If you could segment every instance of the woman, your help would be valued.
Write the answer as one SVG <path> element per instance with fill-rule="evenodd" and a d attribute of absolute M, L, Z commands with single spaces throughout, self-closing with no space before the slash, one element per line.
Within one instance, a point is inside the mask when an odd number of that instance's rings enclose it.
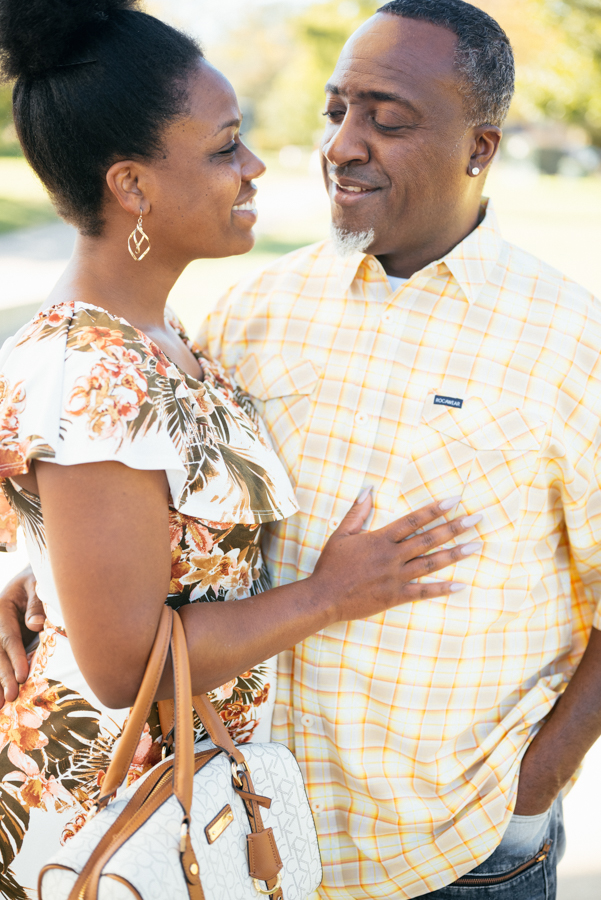
<path fill-rule="evenodd" d="M 0 37 L 6 75 L 16 79 L 13 116 L 24 151 L 64 217 L 80 231 L 73 258 L 42 312 L 4 346 L 1 358 L 0 465 L 5 495 L 25 530 L 30 558 L 48 619 L 30 662 L 30 673 L 16 700 L 6 703 L 0 714 L 0 844 L 3 860 L 1 890 L 10 898 L 24 897 L 45 859 L 84 822 L 139 686 L 164 602 L 180 609 L 189 644 L 193 693 L 209 692 L 237 741 L 268 739 L 274 691 L 275 654 L 332 623 L 371 616 L 406 600 L 444 595 L 462 586 L 449 583 L 410 585 L 410 581 L 459 559 L 459 549 L 439 551 L 424 560 L 420 555 L 466 530 L 460 522 L 441 525 L 422 536 L 410 536 L 457 502 L 446 500 L 373 534 L 359 534 L 371 505 L 365 490 L 325 548 L 312 577 L 271 590 L 260 550 L 260 525 L 295 513 L 292 489 L 248 401 L 216 363 L 201 356 L 165 307 L 169 290 L 191 259 L 245 253 L 253 246 L 255 184 L 265 167 L 240 141 L 240 112 L 232 88 L 189 38 L 135 8 L 130 0 L 30 0 L 1 0 Z M 161 733 L 154 714 L 136 753 L 129 779 L 137 778 L 160 757 Z M 171 697 L 171 676 L 166 672 L 156 698 Z"/>

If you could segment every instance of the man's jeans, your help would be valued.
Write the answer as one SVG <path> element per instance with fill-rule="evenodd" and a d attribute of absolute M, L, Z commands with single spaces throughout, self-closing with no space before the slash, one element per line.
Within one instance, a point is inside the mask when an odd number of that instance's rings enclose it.
<path fill-rule="evenodd" d="M 537 816 L 513 816 L 500 844 L 487 860 L 458 881 L 444 888 L 424 896 L 438 900 L 527 900 L 556 900 L 556 868 L 565 850 L 565 838 L 561 797 L 559 797 L 548 812 Z"/>

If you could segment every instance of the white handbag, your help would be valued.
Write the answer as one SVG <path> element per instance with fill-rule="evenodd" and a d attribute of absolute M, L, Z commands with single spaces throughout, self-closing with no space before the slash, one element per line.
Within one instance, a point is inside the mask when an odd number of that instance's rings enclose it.
<path fill-rule="evenodd" d="M 316 833 L 300 770 L 294 756 L 282 744 L 244 744 L 244 753 L 233 742 L 206 695 L 192 698 L 186 642 L 180 615 L 165 607 L 140 691 L 102 786 L 96 813 L 39 873 L 39 900 L 258 900 L 262 893 L 276 900 L 304 900 L 320 885 L 322 872 Z M 125 778 L 146 721 L 171 644 L 176 701 L 159 704 L 163 734 L 175 733 L 175 751 L 111 802 L 111 798 Z M 192 704 L 212 740 L 194 746 Z"/>

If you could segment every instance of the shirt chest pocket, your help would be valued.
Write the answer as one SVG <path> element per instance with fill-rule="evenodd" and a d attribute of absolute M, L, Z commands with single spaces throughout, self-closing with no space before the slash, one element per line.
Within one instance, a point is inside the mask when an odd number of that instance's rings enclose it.
<path fill-rule="evenodd" d="M 320 378 L 320 371 L 312 361 L 306 358 L 290 358 L 280 354 L 269 355 L 250 353 L 241 360 L 234 373 L 235 380 L 241 389 L 247 393 L 267 426 L 272 443 L 291 475 L 295 473 L 305 427 L 307 423 L 311 407 L 311 400 Z"/>
<path fill-rule="evenodd" d="M 467 397 L 460 408 L 440 404 L 435 394 L 429 394 L 416 429 L 402 486 L 405 499 L 414 507 L 434 497 L 462 496 L 463 508 L 471 512 L 488 509 L 491 528 L 496 531 L 516 524 L 523 504 L 523 489 L 531 484 L 538 455 L 546 430 L 545 422 L 537 415 L 511 405 L 503 401 L 487 403 L 480 397 Z"/>

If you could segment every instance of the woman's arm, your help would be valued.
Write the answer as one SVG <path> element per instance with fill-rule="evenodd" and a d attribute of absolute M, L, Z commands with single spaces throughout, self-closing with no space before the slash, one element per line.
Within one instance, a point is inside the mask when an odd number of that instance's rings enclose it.
<path fill-rule="evenodd" d="M 131 705 L 136 697 L 169 588 L 171 560 L 168 520 L 168 488 L 164 472 L 132 470 L 115 461 L 66 467 L 38 462 L 35 469 L 44 516 L 47 544 L 66 628 L 76 659 L 88 684 L 105 705 L 117 708 Z M 282 650 L 335 622 L 370 617 L 402 602 L 450 593 L 451 583 L 409 584 L 413 580 L 464 558 L 465 546 L 421 556 L 467 529 L 457 520 L 408 539 L 413 532 L 443 515 L 437 504 L 370 534 L 360 531 L 372 504 L 369 498 L 360 505 L 356 503 L 328 542 L 311 577 L 237 602 L 188 604 L 181 611 L 190 650 L 193 693 L 209 691 Z M 170 672 L 165 673 L 157 698 L 172 696 Z"/>

